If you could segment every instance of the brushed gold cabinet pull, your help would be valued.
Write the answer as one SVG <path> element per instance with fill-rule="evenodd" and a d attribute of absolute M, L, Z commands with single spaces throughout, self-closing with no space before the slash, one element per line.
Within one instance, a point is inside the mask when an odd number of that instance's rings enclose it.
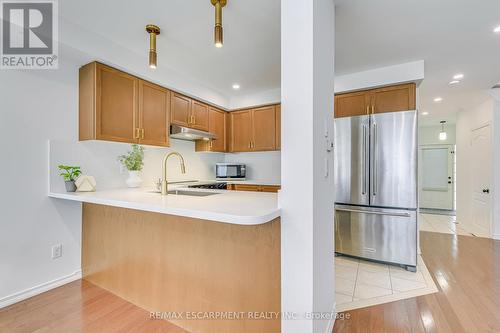
<path fill-rule="evenodd" d="M 143 129 L 141 129 L 141 139 L 144 139 L 145 135 L 145 130 Z"/>
<path fill-rule="evenodd" d="M 133 138 L 135 139 L 139 139 L 140 137 L 139 138 L 139 133 L 140 129 L 139 128 L 135 128 L 134 131 L 134 133 Z"/>
<path fill-rule="evenodd" d="M 192 123 L 193 125 L 196 124 L 196 119 L 194 115 L 192 117 L 193 119 Z"/>
<path fill-rule="evenodd" d="M 249 140 L 248 148 L 252 148 L 251 140 L 250 142 Z"/>
<path fill-rule="evenodd" d="M 374 105 L 372 105 L 372 114 L 374 114 Z"/>
<path fill-rule="evenodd" d="M 370 106 L 367 105 L 366 108 L 366 113 L 368 116 L 370 112 L 369 109 L 370 111 Z"/>

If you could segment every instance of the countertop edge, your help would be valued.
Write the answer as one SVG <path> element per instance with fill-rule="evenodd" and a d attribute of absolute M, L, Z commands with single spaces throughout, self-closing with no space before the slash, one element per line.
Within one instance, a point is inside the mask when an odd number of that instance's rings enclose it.
<path fill-rule="evenodd" d="M 116 207 L 164 214 L 169 215 L 179 216 L 219 222 L 236 225 L 248 225 L 248 226 L 265 224 L 272 221 L 280 216 L 281 211 L 278 207 L 274 212 L 259 216 L 249 216 L 235 215 L 220 213 L 191 210 L 175 208 L 164 208 L 153 205 L 149 205 L 141 203 L 111 199 L 96 198 L 65 193 L 49 192 L 47 197 L 58 199 L 104 205 Z"/>

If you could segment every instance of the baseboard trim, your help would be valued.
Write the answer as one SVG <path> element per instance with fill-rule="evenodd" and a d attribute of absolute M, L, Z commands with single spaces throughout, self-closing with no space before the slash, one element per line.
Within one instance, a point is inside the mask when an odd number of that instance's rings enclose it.
<path fill-rule="evenodd" d="M 0 299 L 0 309 L 13 304 L 24 300 L 42 293 L 82 278 L 82 273 L 80 269 L 70 274 L 47 282 L 27 289 L 21 291 L 7 296 Z"/>
<path fill-rule="evenodd" d="M 327 329 L 326 329 L 325 333 L 332 333 L 333 331 L 334 326 L 337 314 L 336 309 L 336 302 L 334 302 L 332 311 L 330 312 L 333 314 L 334 314 L 332 318 L 331 317 L 328 323 Z"/>

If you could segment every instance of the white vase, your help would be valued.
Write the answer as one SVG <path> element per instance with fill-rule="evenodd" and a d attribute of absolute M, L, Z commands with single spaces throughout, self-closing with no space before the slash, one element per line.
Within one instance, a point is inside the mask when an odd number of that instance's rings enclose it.
<path fill-rule="evenodd" d="M 129 176 L 126 180 L 126 183 L 129 188 L 135 188 L 140 187 L 141 183 L 142 185 L 142 180 L 139 176 L 140 171 L 130 171 L 129 169 Z"/>

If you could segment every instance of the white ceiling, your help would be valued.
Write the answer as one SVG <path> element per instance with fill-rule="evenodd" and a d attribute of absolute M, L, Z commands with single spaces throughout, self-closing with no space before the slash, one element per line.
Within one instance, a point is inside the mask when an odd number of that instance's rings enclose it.
<path fill-rule="evenodd" d="M 453 121 L 456 111 L 469 109 L 487 98 L 487 89 L 500 80 L 500 35 L 492 32 L 493 28 L 500 24 L 500 0 L 337 0 L 336 25 L 336 71 L 338 75 L 416 60 L 424 59 L 426 67 L 425 79 L 421 87 L 421 110 L 431 114 L 421 119 L 425 123 L 437 123 L 442 119 Z M 278 88 L 280 84 L 280 0 L 228 0 L 223 17 L 225 43 L 223 49 L 213 47 L 214 10 L 209 0 L 150 0 L 146 1 L 100 0 L 80 1 L 60 1 L 60 14 L 73 23 L 102 36 L 138 54 L 144 54 L 145 66 L 147 61 L 148 37 L 144 30 L 145 24 L 152 23 L 161 26 L 162 32 L 158 40 L 159 66 L 167 66 L 229 97 L 247 95 Z M 461 84 L 452 87 L 447 84 L 457 72 L 465 73 L 465 78 Z M 443 103 L 437 104 L 431 100 L 438 95 L 444 98 Z M 232 90 L 231 85 L 237 82 L 242 86 L 239 91 Z"/>
<path fill-rule="evenodd" d="M 280 85 L 280 0 L 229 0 L 223 11 L 224 45 L 220 50 L 213 45 L 214 9 L 209 0 L 151 0 L 145 1 L 101 0 L 92 0 L 76 1 L 59 1 L 59 12 L 65 19 L 90 31 L 98 34 L 136 53 L 144 55 L 146 66 L 150 39 L 145 31 L 146 24 L 156 24 L 162 29 L 157 41 L 158 57 L 158 66 L 167 66 L 191 78 L 195 78 L 206 86 L 229 96 L 250 94 L 260 91 L 274 89 Z M 241 87 L 240 91 L 233 91 L 232 83 L 239 83 Z"/>
<path fill-rule="evenodd" d="M 500 34 L 495 34 L 491 31 L 500 24 L 500 0 L 376 0 L 337 0 L 336 17 L 336 74 L 342 74 L 421 59 L 425 60 L 425 77 L 420 90 L 421 110 L 429 112 L 429 116 L 421 117 L 421 123 L 428 124 L 433 123 L 438 124 L 441 119 L 453 121 L 455 113 L 460 110 L 467 110 L 479 104 L 487 98 L 487 90 L 500 80 Z M 461 84 L 449 87 L 448 83 L 456 73 L 462 73 L 466 76 Z M 442 103 L 434 103 L 433 99 L 438 96 L 444 98 Z"/>

